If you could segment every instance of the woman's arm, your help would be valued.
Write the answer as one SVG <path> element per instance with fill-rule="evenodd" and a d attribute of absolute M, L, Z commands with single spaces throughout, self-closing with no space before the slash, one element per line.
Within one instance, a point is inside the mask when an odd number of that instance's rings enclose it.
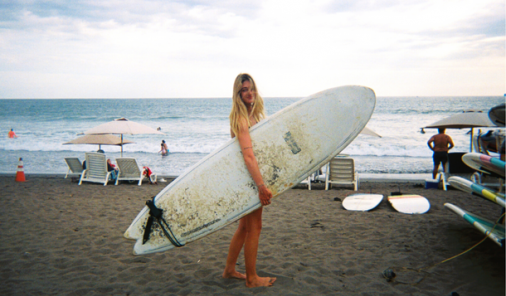
<path fill-rule="evenodd" d="M 257 161 L 253 152 L 251 138 L 249 132 L 248 126 L 245 121 L 237 136 L 241 149 L 246 166 L 251 176 L 258 188 L 260 200 L 263 206 L 271 204 L 270 200 L 272 197 L 272 193 L 267 187 L 264 183 L 258 165 Z"/>

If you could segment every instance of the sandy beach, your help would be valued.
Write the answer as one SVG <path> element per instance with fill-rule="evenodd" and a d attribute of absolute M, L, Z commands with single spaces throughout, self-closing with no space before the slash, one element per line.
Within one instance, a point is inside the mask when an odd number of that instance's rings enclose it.
<path fill-rule="evenodd" d="M 449 295 L 453 292 L 463 295 L 505 295 L 505 251 L 488 239 L 471 251 L 450 261 L 421 272 L 409 270 L 430 266 L 460 253 L 480 241 L 484 236 L 469 224 L 443 206 L 444 202 L 450 202 L 466 210 L 491 219 L 497 219 L 502 211 L 499 206 L 475 196 L 455 190 L 426 189 L 410 182 L 362 182 L 358 192 L 373 192 L 387 196 L 394 191 L 423 195 L 431 202 L 431 211 L 422 215 L 408 215 L 396 212 L 384 198 L 379 207 L 370 212 L 352 212 L 342 209 L 341 200 L 355 191 L 337 187 L 327 191 L 317 184 L 310 191 L 302 187 L 291 189 L 275 199 L 272 204 L 264 209 L 263 226 L 258 256 L 257 269 L 261 275 L 276 276 L 277 280 L 274 287 L 247 289 L 243 281 L 221 279 L 230 240 L 236 227 L 236 223 L 185 247 L 161 253 L 139 256 L 131 254 L 134 242 L 123 238 L 123 233 L 148 199 L 157 194 L 167 183 L 137 185 L 124 183 L 117 186 L 88 183 L 78 186 L 76 181 L 58 176 L 26 176 L 27 182 L 16 183 L 13 175 L 2 175 L 0 179 L 0 295 Z M 398 276 L 390 283 L 381 274 L 390 266 Z M 244 271 L 242 253 L 237 270 Z"/>

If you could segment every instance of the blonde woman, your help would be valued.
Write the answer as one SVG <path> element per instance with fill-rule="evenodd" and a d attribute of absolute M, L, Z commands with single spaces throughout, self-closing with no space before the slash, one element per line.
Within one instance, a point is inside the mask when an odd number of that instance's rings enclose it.
<path fill-rule="evenodd" d="M 234 83 L 232 100 L 233 100 L 232 110 L 230 114 L 231 136 L 237 138 L 242 151 L 245 163 L 248 170 L 258 189 L 260 202 L 264 206 L 271 204 L 272 193 L 266 186 L 260 173 L 257 161 L 255 157 L 249 132 L 249 128 L 265 117 L 262 97 L 258 94 L 256 85 L 252 77 L 248 74 L 239 74 Z M 241 219 L 238 227 L 231 241 L 227 258 L 226 266 L 223 275 L 224 278 L 231 278 L 246 279 L 246 287 L 272 286 L 276 278 L 264 277 L 259 277 L 256 272 L 256 261 L 260 234 L 262 226 L 262 206 L 261 208 L 249 214 Z M 244 245 L 244 251 L 246 274 L 239 273 L 235 268 L 239 253 Z"/>

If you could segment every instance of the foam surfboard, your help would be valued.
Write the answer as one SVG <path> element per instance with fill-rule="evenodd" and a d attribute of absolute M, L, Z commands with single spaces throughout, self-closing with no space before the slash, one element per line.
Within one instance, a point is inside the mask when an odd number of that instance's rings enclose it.
<path fill-rule="evenodd" d="M 353 211 L 367 211 L 371 210 L 375 208 L 380 204 L 383 199 L 383 195 L 379 194 L 353 194 L 348 196 L 343 200 L 342 205 L 346 210 Z"/>
<path fill-rule="evenodd" d="M 462 156 L 462 161 L 468 166 L 476 170 L 487 173 L 491 172 L 503 177 L 505 177 L 505 162 L 496 157 L 492 157 L 488 155 L 479 153 L 467 153 Z"/>
<path fill-rule="evenodd" d="M 504 247 L 505 233 L 505 227 L 500 223 L 497 224 L 493 221 L 484 218 L 466 211 L 450 203 L 445 203 L 444 206 L 463 218 L 481 232 L 485 234 L 497 244 L 502 247 Z"/>
<path fill-rule="evenodd" d="M 427 212 L 430 208 L 430 204 L 428 200 L 424 197 L 419 195 L 395 195 L 393 196 L 388 196 L 388 200 L 392 207 L 399 212 L 407 214 L 422 214 Z"/>
<path fill-rule="evenodd" d="M 453 176 L 448 179 L 450 185 L 462 191 L 470 193 L 474 193 L 486 199 L 505 207 L 504 194 L 499 193 L 489 189 L 483 186 L 461 177 Z"/>
<path fill-rule="evenodd" d="M 363 129 L 372 115 L 376 100 L 374 91 L 369 88 L 358 86 L 344 86 L 323 91 L 301 100 L 268 117 L 250 129 L 253 148 L 264 182 L 276 197 L 286 190 L 298 184 L 341 152 Z M 150 237 L 144 242 L 144 230 L 146 229 L 150 211 L 148 207 L 144 207 L 123 235 L 129 239 L 135 239 L 134 254 L 144 254 L 163 251 L 192 242 L 218 230 L 261 207 L 257 188 L 246 167 L 237 139 L 232 139 L 188 169 L 154 197 L 154 206 L 164 211 L 161 215 L 163 227 L 156 223 L 152 223 Z"/>

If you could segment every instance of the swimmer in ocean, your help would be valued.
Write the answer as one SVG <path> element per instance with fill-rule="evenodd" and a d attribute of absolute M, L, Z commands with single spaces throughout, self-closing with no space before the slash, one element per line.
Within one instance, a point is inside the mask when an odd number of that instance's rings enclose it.
<path fill-rule="evenodd" d="M 168 155 L 169 151 L 169 149 L 167 147 L 165 140 L 162 140 L 161 146 L 161 150 L 160 149 L 159 153 L 161 152 L 162 156 L 164 156 Z"/>

